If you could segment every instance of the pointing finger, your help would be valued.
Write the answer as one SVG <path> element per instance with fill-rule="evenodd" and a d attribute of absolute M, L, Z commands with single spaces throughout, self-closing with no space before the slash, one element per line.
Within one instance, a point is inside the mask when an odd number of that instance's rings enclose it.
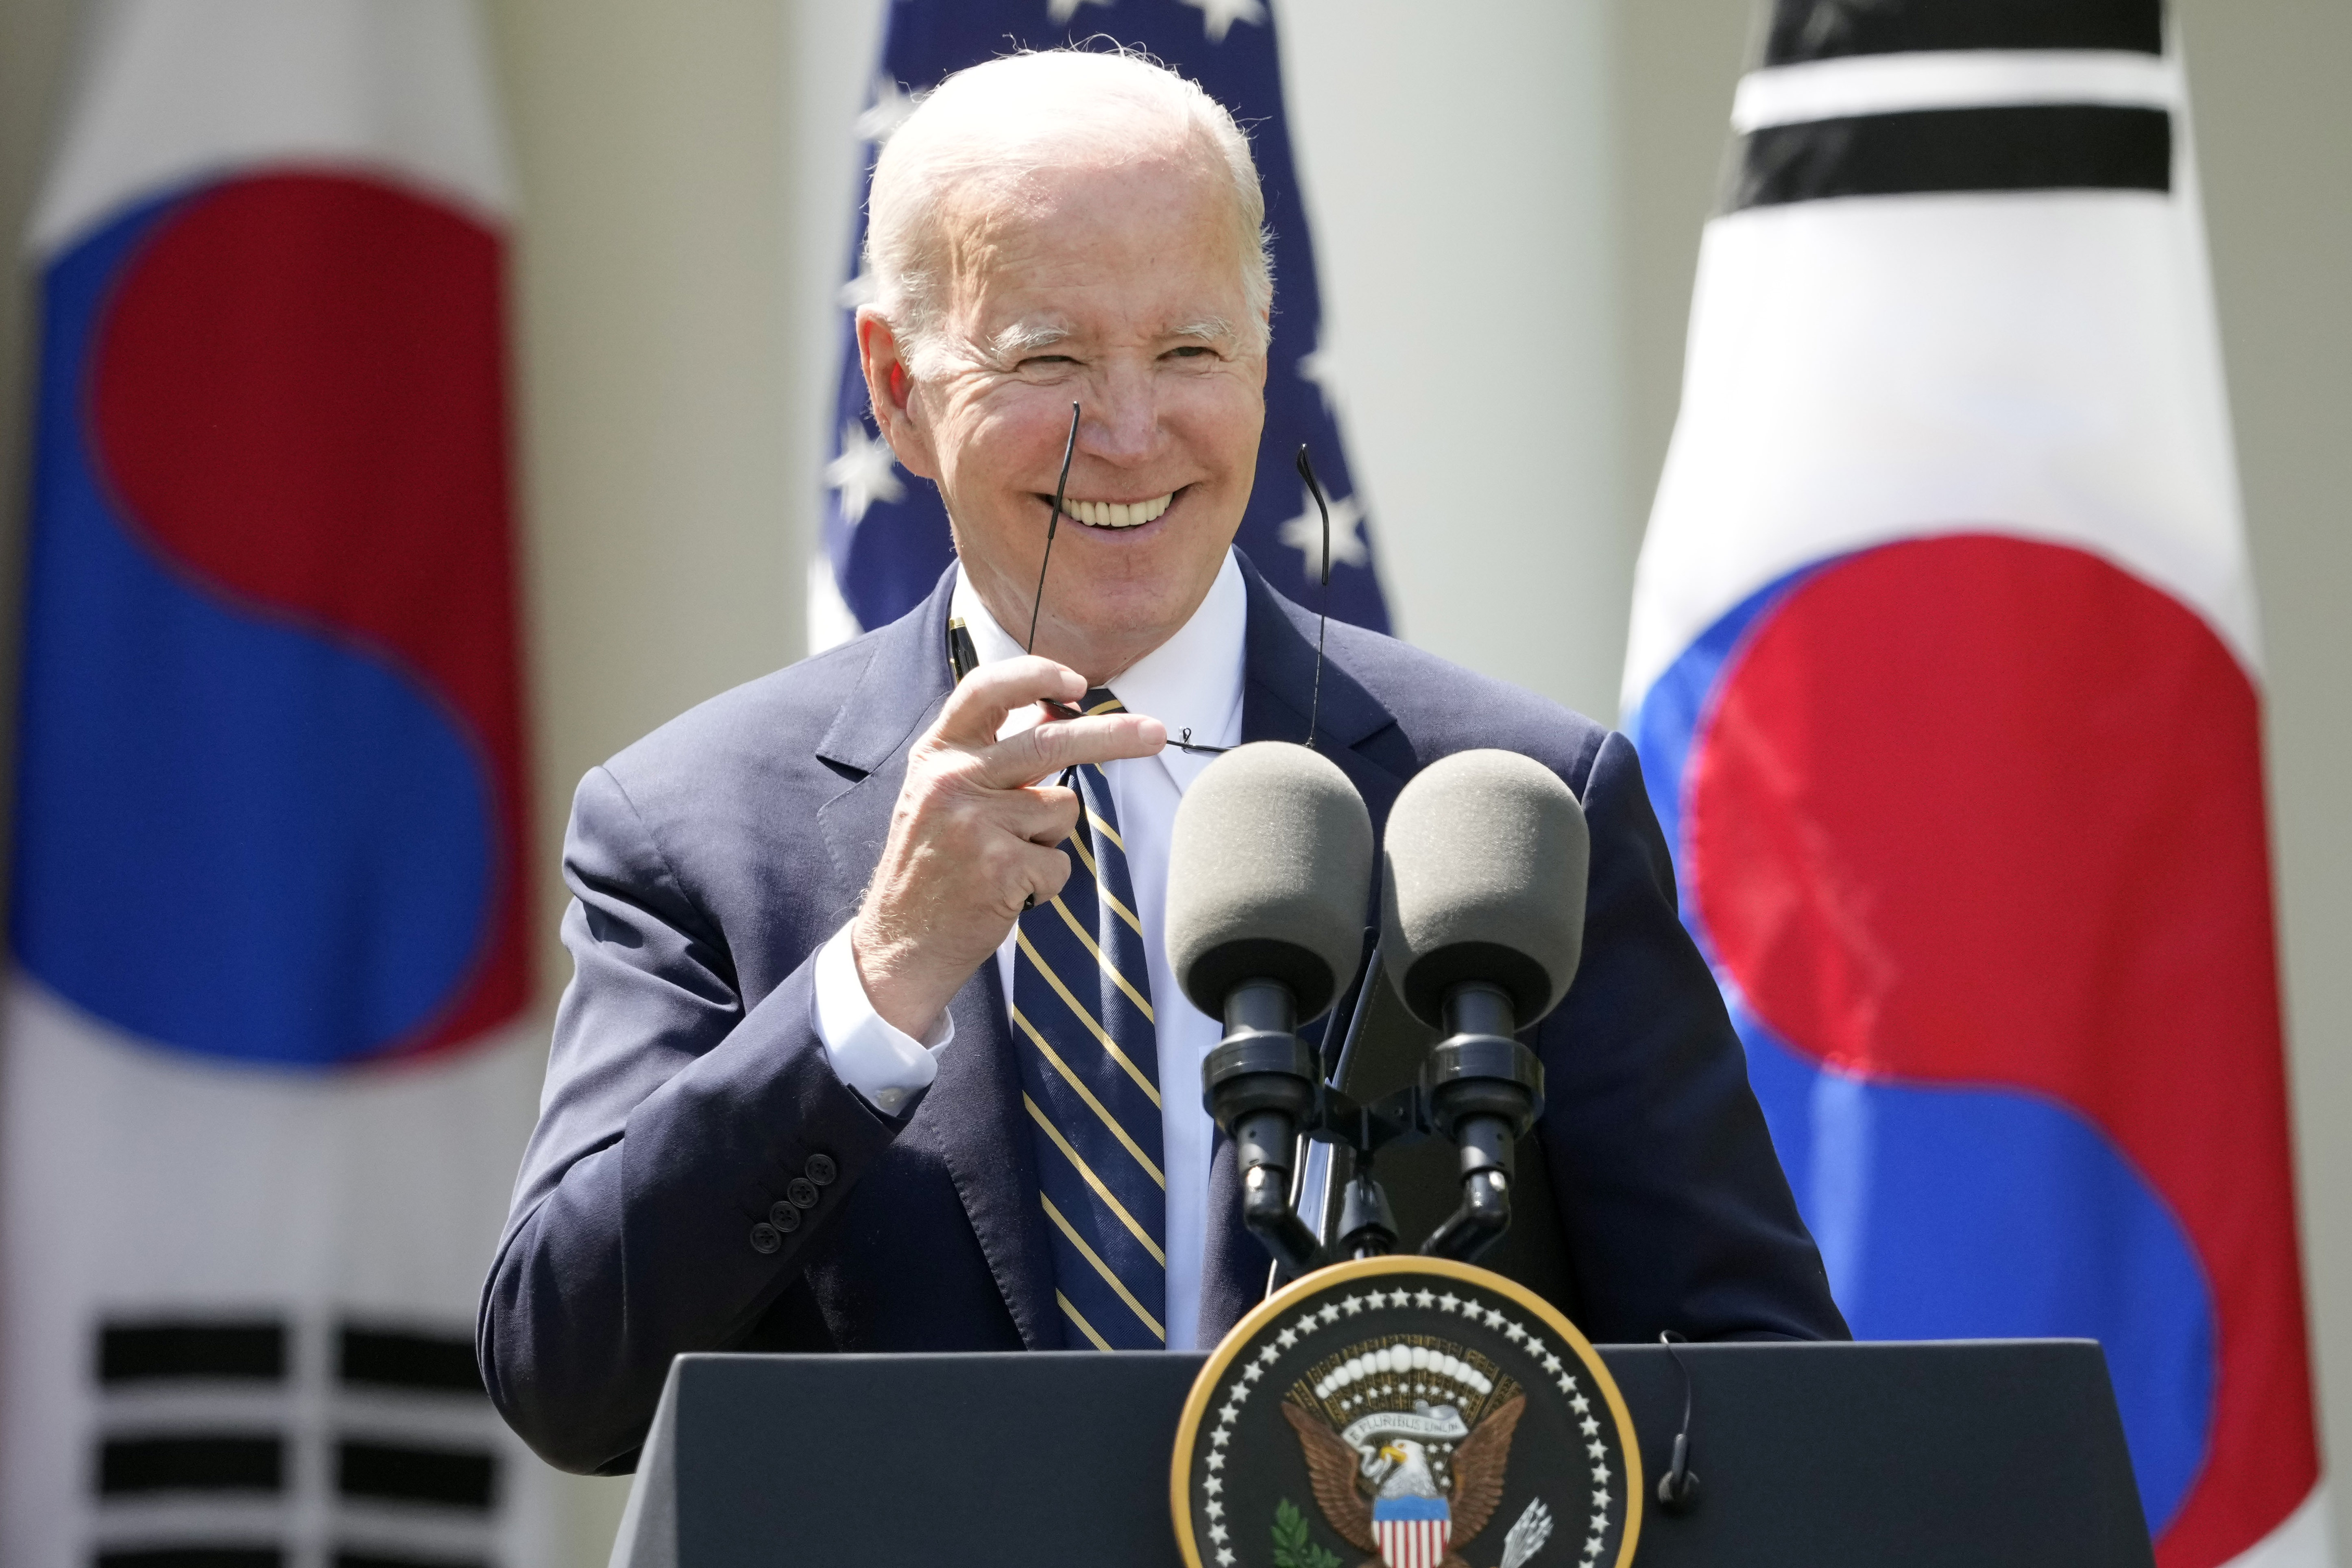
<path fill-rule="evenodd" d="M 1005 720 L 1013 710 L 1043 700 L 1074 704 L 1084 698 L 1086 680 L 1075 671 L 1043 657 L 1024 656 L 982 667 L 964 679 L 951 693 L 932 731 L 936 739 L 945 744 L 976 752 L 992 745 Z"/>
<path fill-rule="evenodd" d="M 1158 754 L 1166 743 L 1166 726 L 1158 719 L 1143 715 L 1119 713 L 1045 723 L 998 742 L 982 753 L 982 779 L 994 788 L 1013 788 L 1075 765 Z"/>

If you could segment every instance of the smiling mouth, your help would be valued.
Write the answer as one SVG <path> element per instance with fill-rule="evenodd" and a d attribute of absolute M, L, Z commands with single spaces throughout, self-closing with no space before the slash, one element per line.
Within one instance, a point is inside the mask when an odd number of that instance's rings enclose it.
<path fill-rule="evenodd" d="M 1157 520 L 1169 510 L 1178 491 L 1131 503 L 1064 499 L 1063 514 L 1090 529 L 1118 531 L 1134 528 Z M 1050 507 L 1051 496 L 1041 497 Z"/>

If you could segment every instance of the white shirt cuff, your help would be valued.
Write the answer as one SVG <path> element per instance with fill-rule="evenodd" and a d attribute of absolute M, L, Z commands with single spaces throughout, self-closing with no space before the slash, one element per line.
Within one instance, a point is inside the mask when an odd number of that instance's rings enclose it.
<path fill-rule="evenodd" d="M 814 979 L 813 1022 L 837 1077 L 883 1113 L 896 1117 L 938 1077 L 936 1053 L 950 1043 L 955 1031 L 951 1013 L 945 1011 L 920 1042 L 884 1020 L 871 1005 L 856 968 L 850 938 L 850 926 L 846 923 L 819 950 Z"/>

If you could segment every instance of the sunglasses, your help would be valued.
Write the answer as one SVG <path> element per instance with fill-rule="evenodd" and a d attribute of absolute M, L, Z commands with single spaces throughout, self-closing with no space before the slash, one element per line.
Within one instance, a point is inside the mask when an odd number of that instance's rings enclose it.
<path fill-rule="evenodd" d="M 1321 605 L 1318 613 L 1318 646 L 1307 731 L 1303 743 L 1314 750 L 1319 716 L 1319 694 L 1325 658 L 1331 567 L 1330 521 L 1325 493 L 1314 471 L 1307 447 L 1302 443 L 1297 452 L 1295 468 L 1317 507 L 1321 521 Z M 1081 405 L 1074 401 L 1070 426 L 1051 507 L 1046 537 L 1024 651 L 1033 652 L 1054 542 L 1064 512 L 1067 480 L 1082 413 Z M 961 620 L 950 619 L 948 630 L 948 657 L 952 677 L 959 684 L 978 664 L 977 651 Z M 1192 742 L 1189 726 L 1171 743 L 1188 754 L 1216 755 L 1232 749 Z M 1047 700 L 1040 703 L 1053 719 L 1070 720 L 1084 716 L 1076 708 Z"/>

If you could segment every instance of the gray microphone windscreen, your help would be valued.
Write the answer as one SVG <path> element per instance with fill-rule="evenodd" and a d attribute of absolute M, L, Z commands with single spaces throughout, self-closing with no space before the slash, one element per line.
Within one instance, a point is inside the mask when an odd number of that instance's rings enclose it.
<path fill-rule="evenodd" d="M 1320 1015 L 1356 973 L 1370 894 L 1375 841 L 1367 809 L 1356 787 L 1330 760 L 1297 743 L 1255 742 L 1213 761 L 1186 791 L 1175 818 L 1170 851 L 1166 916 L 1167 950 L 1180 984 L 1197 1008 L 1220 1017 L 1229 991 L 1246 979 L 1276 979 L 1291 988 L 1301 1024 Z"/>
<path fill-rule="evenodd" d="M 1446 756 L 1409 781 L 1391 812 L 1385 834 L 1382 935 L 1384 966 L 1407 1006 L 1425 1022 L 1443 1028 L 1444 994 L 1465 981 L 1485 981 L 1510 993 L 1518 1027 L 1529 1026 L 1549 1013 L 1568 989 L 1580 960 L 1590 848 L 1587 825 L 1576 796 L 1551 770 L 1521 754 L 1496 750 L 1475 750 Z"/>

